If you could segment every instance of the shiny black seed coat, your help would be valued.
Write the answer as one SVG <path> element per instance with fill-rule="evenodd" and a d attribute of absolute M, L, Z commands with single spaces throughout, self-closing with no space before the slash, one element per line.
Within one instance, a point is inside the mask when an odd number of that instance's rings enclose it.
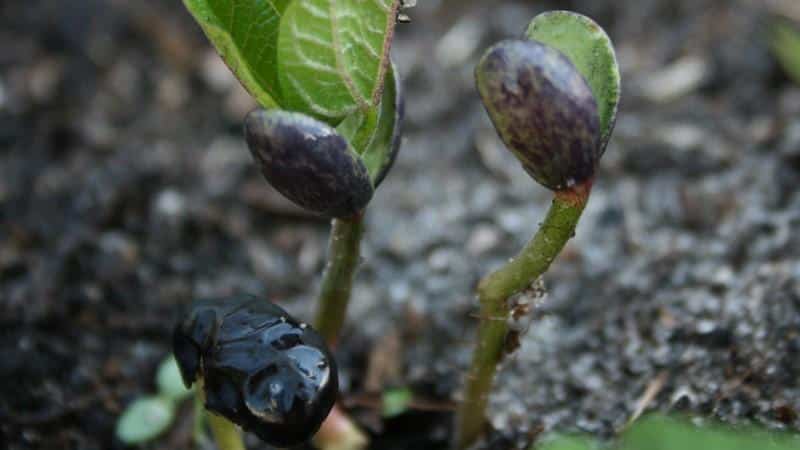
<path fill-rule="evenodd" d="M 360 158 L 351 151 L 346 140 L 327 124 L 302 114 L 279 110 L 255 110 L 248 115 L 245 121 L 245 135 L 249 148 L 267 181 L 282 194 L 300 206 L 322 215 L 332 217 L 349 217 L 362 211 L 372 197 L 374 189 L 367 170 Z"/>
<path fill-rule="evenodd" d="M 601 152 L 599 119 L 596 102 L 587 83 L 570 61 L 557 50 L 537 42 L 526 40 L 506 40 L 490 48 L 482 58 L 476 69 L 477 86 L 486 109 L 502 140 L 521 162 L 526 171 L 538 182 L 552 190 L 561 190 L 592 178 Z"/>
<path fill-rule="evenodd" d="M 199 301 L 194 303 L 189 313 L 176 326 L 173 336 L 174 352 L 185 383 L 189 386 L 202 377 L 206 401 L 206 408 L 227 418 L 271 445 L 282 447 L 294 446 L 308 440 L 316 432 L 334 404 L 338 391 L 337 365 L 322 338 L 309 327 L 295 320 L 279 307 L 266 301 L 250 297 Z"/>

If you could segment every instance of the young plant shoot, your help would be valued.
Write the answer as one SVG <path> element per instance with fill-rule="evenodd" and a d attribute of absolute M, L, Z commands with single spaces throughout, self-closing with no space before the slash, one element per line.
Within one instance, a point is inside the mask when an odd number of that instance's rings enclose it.
<path fill-rule="evenodd" d="M 509 331 L 510 298 L 531 286 L 548 268 L 572 236 L 589 197 L 597 165 L 613 130 L 619 96 L 620 77 L 612 44 L 603 30 L 591 20 L 576 13 L 558 11 L 541 14 L 533 19 L 524 38 L 503 41 L 488 49 L 479 62 L 475 72 L 477 87 L 488 114 L 502 140 L 533 179 L 555 193 L 548 215 L 537 232 L 521 251 L 505 265 L 482 279 L 477 289 L 480 311 L 478 340 L 471 367 L 465 379 L 464 398 L 457 411 L 454 444 L 457 449 L 466 449 L 479 438 L 486 426 L 485 410 L 496 370 L 504 355 L 505 342 Z"/>
<path fill-rule="evenodd" d="M 399 79 L 389 56 L 395 26 L 402 6 L 400 0 L 342 0 L 335 2 L 326 0 L 183 0 L 185 4 L 237 78 L 263 108 L 250 113 L 245 120 L 245 135 L 249 148 L 267 181 L 277 190 L 301 207 L 333 220 L 327 265 L 321 285 L 315 327 L 330 346 L 335 344 L 342 328 L 354 276 L 358 265 L 364 212 L 375 190 L 387 174 L 399 149 L 403 104 Z M 274 437 L 274 430 L 261 437 L 271 442 L 294 441 L 297 435 L 283 426 L 285 437 Z M 352 436 L 342 436 L 329 432 L 323 434 L 329 442 L 352 440 Z M 221 413 L 223 408 L 214 405 L 214 397 L 209 395 L 206 400 L 207 409 Z M 246 428 L 253 429 L 250 418 L 230 417 Z M 357 428 L 338 426 L 352 434 Z M 223 435 L 232 437 L 236 431 L 232 428 Z M 339 426 L 347 417 L 337 414 Z M 218 444 L 225 449 L 227 444 L 218 440 Z M 241 449 L 241 442 L 231 445 Z"/>

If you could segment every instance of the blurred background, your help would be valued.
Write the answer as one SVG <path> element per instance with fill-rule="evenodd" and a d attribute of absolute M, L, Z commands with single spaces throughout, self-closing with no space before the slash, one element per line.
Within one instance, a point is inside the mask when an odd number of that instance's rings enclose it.
<path fill-rule="evenodd" d="M 776 58 L 770 44 L 777 23 L 800 22 L 800 3 L 793 0 L 480 1 L 420 0 L 399 29 L 393 52 L 406 86 L 407 116 L 404 144 L 395 167 L 369 207 L 363 265 L 356 282 L 349 323 L 339 352 L 345 402 L 383 448 L 443 448 L 475 328 L 473 288 L 480 275 L 510 257 L 536 229 L 551 195 L 528 178 L 495 135 L 473 88 L 472 70 L 483 49 L 500 39 L 520 35 L 533 15 L 548 9 L 571 9 L 595 18 L 615 41 L 623 75 L 623 96 L 615 135 L 602 162 L 595 191 L 576 236 L 545 278 L 548 291 L 518 352 L 503 366 L 492 401 L 492 421 L 502 449 L 543 429 L 611 436 L 640 410 L 683 412 L 733 423 L 754 423 L 774 429 L 800 430 L 800 87 Z M 137 0 L 11 0 L 0 2 L 0 309 L 0 440 L 11 449 L 123 449 L 114 436 L 115 420 L 130 401 L 153 390 L 156 366 L 169 352 L 169 337 L 176 312 L 194 298 L 242 293 L 264 295 L 301 317 L 310 317 L 315 286 L 324 263 L 328 224 L 292 206 L 261 179 L 242 140 L 241 120 L 254 106 L 178 1 Z M 369 395 L 397 387 L 408 387 L 425 407 L 383 421 Z M 192 448 L 190 410 L 151 448 Z"/>

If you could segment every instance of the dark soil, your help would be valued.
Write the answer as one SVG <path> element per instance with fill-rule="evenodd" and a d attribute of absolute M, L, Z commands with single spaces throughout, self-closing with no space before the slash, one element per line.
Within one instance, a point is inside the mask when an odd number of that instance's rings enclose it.
<path fill-rule="evenodd" d="M 481 275 L 510 257 L 534 231 L 549 201 L 549 193 L 535 184 L 499 144 L 473 89 L 472 70 L 482 49 L 501 38 L 518 35 L 537 11 L 570 8 L 594 17 L 617 42 L 625 89 L 616 133 L 605 155 L 592 200 L 575 238 L 545 278 L 548 290 L 519 349 L 503 368 L 492 400 L 493 448 L 504 449 L 544 428 L 612 437 L 642 407 L 792 431 L 800 428 L 800 88 L 790 82 L 770 56 L 765 39 L 770 17 L 759 0 L 693 0 L 484 2 L 423 0 L 410 14 L 414 23 L 401 26 L 394 54 L 407 85 L 407 137 L 395 167 L 369 207 L 364 263 L 356 283 L 349 324 L 339 350 L 345 401 L 380 449 L 445 448 L 453 400 L 457 400 L 475 329 L 473 287 Z M 253 107 L 178 1 L 31 0 L 0 3 L 0 328 L 0 440 L 10 449 L 121 449 L 112 434 L 116 418 L 130 400 L 153 391 L 155 366 L 170 351 L 168 337 L 178 309 L 194 298 L 244 293 L 264 295 L 307 319 L 324 259 L 327 223 L 301 212 L 271 190 L 254 168 L 241 136 L 241 119 Z M 381 422 L 376 390 L 409 385 L 416 392 L 415 410 Z M 174 429 L 151 448 L 191 448 L 189 409 Z"/>

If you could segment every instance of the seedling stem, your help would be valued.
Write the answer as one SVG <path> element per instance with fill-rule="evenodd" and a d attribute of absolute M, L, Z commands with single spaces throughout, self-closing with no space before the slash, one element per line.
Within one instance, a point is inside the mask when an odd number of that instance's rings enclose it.
<path fill-rule="evenodd" d="M 354 277 L 360 261 L 360 244 L 363 233 L 363 214 L 358 214 L 350 218 L 332 220 L 332 228 L 329 244 L 328 262 L 324 272 L 318 303 L 318 309 L 315 322 L 315 328 L 331 347 L 335 346 L 344 323 Z"/>
<path fill-rule="evenodd" d="M 591 180 L 571 188 L 556 192 L 547 216 L 534 236 L 517 255 L 501 268 L 483 278 L 478 286 L 477 291 L 480 307 L 480 319 L 477 349 L 474 353 L 471 367 L 466 378 L 464 398 L 457 411 L 455 449 L 464 450 L 475 442 L 485 429 L 486 417 L 485 413 L 489 395 L 498 364 L 503 360 L 510 311 L 507 299 L 527 288 L 540 276 L 544 274 L 568 241 L 572 237 L 591 190 Z"/>

